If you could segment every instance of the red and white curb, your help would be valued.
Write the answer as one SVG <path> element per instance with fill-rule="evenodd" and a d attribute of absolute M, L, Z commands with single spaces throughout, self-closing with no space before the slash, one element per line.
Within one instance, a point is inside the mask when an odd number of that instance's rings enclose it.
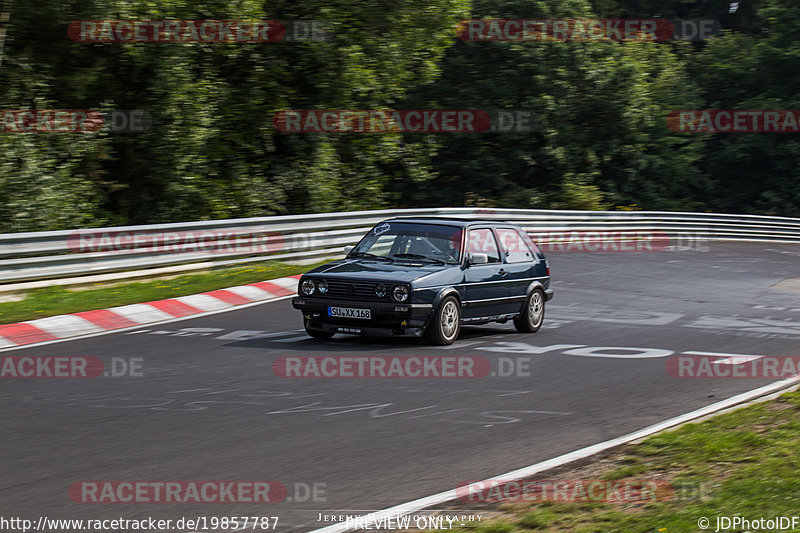
<path fill-rule="evenodd" d="M 4 348 L 48 341 L 118 329 L 127 328 L 232 308 L 240 305 L 271 300 L 296 294 L 299 275 L 298 275 L 197 294 L 144 303 L 56 316 L 13 324 L 0 325 L 0 348 Z"/>

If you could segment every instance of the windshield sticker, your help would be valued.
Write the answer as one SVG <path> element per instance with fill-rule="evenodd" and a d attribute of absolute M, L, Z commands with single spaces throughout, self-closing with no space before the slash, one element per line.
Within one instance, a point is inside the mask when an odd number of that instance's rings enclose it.
<path fill-rule="evenodd" d="M 378 236 L 390 230 L 391 226 L 387 223 L 383 223 L 375 227 L 373 230 L 374 235 Z"/>

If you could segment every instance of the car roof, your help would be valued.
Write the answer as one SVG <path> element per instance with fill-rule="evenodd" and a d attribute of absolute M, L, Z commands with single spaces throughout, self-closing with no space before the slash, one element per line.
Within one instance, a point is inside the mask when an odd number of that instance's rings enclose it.
<path fill-rule="evenodd" d="M 506 225 L 517 226 L 514 224 L 499 220 L 487 220 L 470 218 L 448 217 L 395 217 L 397 218 L 388 219 L 382 222 L 401 222 L 412 223 L 449 225 L 463 227 L 478 225 Z"/>

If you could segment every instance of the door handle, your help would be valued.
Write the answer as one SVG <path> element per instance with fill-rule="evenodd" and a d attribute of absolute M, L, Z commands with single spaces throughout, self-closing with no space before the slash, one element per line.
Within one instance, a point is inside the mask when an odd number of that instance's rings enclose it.
<path fill-rule="evenodd" d="M 498 273 L 499 274 L 502 276 L 504 276 L 508 274 L 509 272 L 502 268 L 501 268 Z"/>

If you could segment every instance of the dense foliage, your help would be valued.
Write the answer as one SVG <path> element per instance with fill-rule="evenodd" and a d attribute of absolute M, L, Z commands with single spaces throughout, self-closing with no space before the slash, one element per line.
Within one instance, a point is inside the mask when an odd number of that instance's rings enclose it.
<path fill-rule="evenodd" d="M 354 0 L 198 1 L 129 2 L 125 0 L 16 0 L 0 9 L 10 14 L 0 70 L 0 110 L 39 109 L 147 110 L 153 125 L 143 133 L 0 133 L 0 232 L 11 232 L 391 207 L 472 205 L 529 208 L 706 210 L 800 216 L 800 137 L 789 134 L 678 134 L 667 129 L 666 115 L 675 109 L 799 109 L 800 39 L 793 22 L 800 20 L 800 5 L 794 0 L 742 0 L 734 12 L 727 0 Z M 396 133 L 277 133 L 272 124 L 275 111 L 293 109 L 528 109 L 535 113 L 537 129 L 524 133 L 446 134 Z M 468 18 L 711 18 L 722 22 L 724 34 L 704 42 L 465 42 L 456 38 L 459 21 Z M 328 29 L 328 40 L 247 44 L 83 43 L 71 41 L 66 31 L 71 20 L 268 19 L 320 21 Z"/>

